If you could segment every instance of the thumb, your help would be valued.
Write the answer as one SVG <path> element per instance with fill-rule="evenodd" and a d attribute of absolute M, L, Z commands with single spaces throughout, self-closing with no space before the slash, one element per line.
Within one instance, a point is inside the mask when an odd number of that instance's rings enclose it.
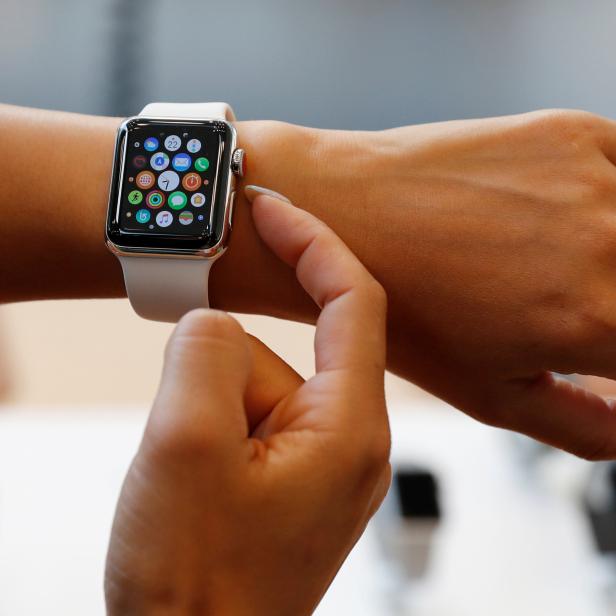
<path fill-rule="evenodd" d="M 155 444 L 182 454 L 193 449 L 224 451 L 234 444 L 238 445 L 249 435 L 243 400 L 251 368 L 251 355 L 246 334 L 239 323 L 227 314 L 219 311 L 201 309 L 190 312 L 182 318 L 176 327 L 166 347 L 164 368 L 161 382 L 146 429 L 145 439 Z"/>
<path fill-rule="evenodd" d="M 614 401 L 605 399 L 571 382 L 547 372 L 537 378 L 514 383 L 513 390 L 508 390 L 504 395 L 506 414 L 506 421 L 502 422 L 503 427 L 524 433 L 548 444 L 565 450 L 587 460 L 616 459 L 616 408 Z"/>

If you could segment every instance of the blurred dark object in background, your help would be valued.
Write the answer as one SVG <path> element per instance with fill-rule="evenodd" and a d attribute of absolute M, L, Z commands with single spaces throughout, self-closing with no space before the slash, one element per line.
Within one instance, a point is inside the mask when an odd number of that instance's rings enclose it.
<path fill-rule="evenodd" d="M 597 548 L 601 553 L 616 556 L 616 462 L 594 464 L 585 496 L 585 506 L 588 514 Z"/>
<path fill-rule="evenodd" d="M 418 579 L 425 575 L 429 568 L 430 556 L 437 528 L 441 519 L 441 511 L 437 479 L 433 473 L 424 468 L 409 466 L 394 468 L 392 484 L 384 505 L 378 515 L 382 523 L 378 525 L 381 542 L 387 559 L 398 566 L 406 579 Z"/>

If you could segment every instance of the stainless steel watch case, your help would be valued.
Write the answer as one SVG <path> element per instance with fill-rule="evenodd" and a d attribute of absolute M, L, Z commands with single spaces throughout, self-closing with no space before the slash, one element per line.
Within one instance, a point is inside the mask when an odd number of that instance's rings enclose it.
<path fill-rule="evenodd" d="M 132 116 L 123 121 L 118 129 L 115 145 L 114 158 L 109 193 L 109 200 L 105 233 L 106 243 L 111 252 L 119 256 L 161 257 L 168 258 L 195 259 L 217 260 L 226 250 L 231 232 L 236 183 L 236 178 L 243 176 L 245 155 L 242 149 L 237 148 L 237 132 L 232 123 L 222 119 L 138 116 Z M 231 139 L 230 147 L 231 154 L 226 186 L 222 187 L 225 191 L 223 227 L 220 239 L 211 247 L 196 250 L 181 248 L 155 248 L 123 246 L 110 239 L 108 232 L 110 216 L 120 207 L 126 160 L 125 152 L 126 140 L 131 122 L 141 120 L 165 123 L 186 124 L 192 122 L 210 121 L 225 124 L 230 129 Z M 221 174 L 220 164 L 217 169 L 215 190 L 219 189 L 217 184 Z"/>

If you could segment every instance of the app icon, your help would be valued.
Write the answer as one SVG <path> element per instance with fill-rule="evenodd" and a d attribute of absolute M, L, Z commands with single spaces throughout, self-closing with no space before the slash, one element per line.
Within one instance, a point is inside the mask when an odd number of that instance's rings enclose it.
<path fill-rule="evenodd" d="M 196 193 L 192 195 L 191 200 L 191 204 L 195 207 L 202 207 L 205 203 L 205 195 L 202 193 Z"/>
<path fill-rule="evenodd" d="M 181 140 L 179 136 L 175 135 L 169 135 L 165 140 L 164 144 L 166 149 L 169 151 L 176 151 L 180 148 L 181 144 Z"/>
<path fill-rule="evenodd" d="M 192 160 L 189 155 L 184 153 L 179 153 L 181 154 L 176 154 L 173 158 L 172 164 L 175 169 L 180 172 L 184 172 L 188 170 L 192 164 Z"/>
<path fill-rule="evenodd" d="M 177 173 L 169 170 L 162 172 L 158 179 L 158 186 L 164 190 L 169 192 L 175 190 L 178 186 L 180 181 Z"/>
<path fill-rule="evenodd" d="M 161 227 L 167 227 L 171 225 L 173 221 L 173 216 L 170 212 L 162 211 L 157 214 L 156 219 L 156 223 Z"/>
<path fill-rule="evenodd" d="M 139 204 L 143 200 L 143 196 L 141 192 L 138 190 L 134 190 L 129 193 L 128 198 L 129 203 L 135 205 Z"/>
<path fill-rule="evenodd" d="M 197 139 L 193 138 L 187 142 L 187 146 L 186 146 L 188 151 L 193 154 L 199 152 L 201 148 L 201 142 Z"/>
<path fill-rule="evenodd" d="M 183 212 L 179 214 L 179 219 L 180 223 L 184 225 L 188 225 L 192 223 L 193 221 L 193 216 L 192 212 L 188 211 Z"/>
<path fill-rule="evenodd" d="M 147 160 L 145 156 L 141 155 L 138 155 L 133 158 L 133 163 L 134 167 L 141 169 L 145 167 L 147 163 Z"/>
<path fill-rule="evenodd" d="M 199 175 L 193 172 L 192 172 L 185 175 L 182 180 L 182 184 L 185 189 L 189 191 L 194 191 L 198 189 L 201 185 L 201 179 Z"/>
<path fill-rule="evenodd" d="M 179 210 L 185 207 L 187 203 L 187 197 L 182 191 L 177 191 L 170 194 L 168 199 L 169 207 L 175 210 Z"/>
<path fill-rule="evenodd" d="M 157 171 L 161 171 L 167 168 L 169 164 L 169 158 L 167 154 L 162 152 L 156 152 L 151 158 L 150 163 L 153 169 Z"/>
<path fill-rule="evenodd" d="M 146 198 L 146 202 L 149 207 L 153 209 L 157 209 L 163 206 L 165 201 L 165 196 L 159 191 L 153 191 L 148 194 Z"/>
<path fill-rule="evenodd" d="M 149 171 L 141 171 L 136 177 L 136 184 L 139 188 L 144 189 L 148 189 L 152 187 L 155 182 L 155 178 L 154 174 Z"/>
<path fill-rule="evenodd" d="M 135 217 L 137 221 L 138 222 L 144 224 L 148 222 L 149 222 L 151 216 L 150 212 L 146 209 L 141 209 L 139 210 L 138 210 Z"/>
<path fill-rule="evenodd" d="M 153 152 L 157 150 L 159 145 L 159 142 L 157 138 L 153 137 L 148 137 L 144 142 L 144 147 L 146 151 Z"/>
<path fill-rule="evenodd" d="M 199 221 L 203 221 L 204 220 L 204 216 L 203 215 L 199 215 L 198 218 Z"/>
<path fill-rule="evenodd" d="M 199 157 L 195 162 L 195 168 L 198 172 L 202 172 L 207 171 L 208 167 L 209 169 L 210 164 L 208 159 L 204 157 Z"/>

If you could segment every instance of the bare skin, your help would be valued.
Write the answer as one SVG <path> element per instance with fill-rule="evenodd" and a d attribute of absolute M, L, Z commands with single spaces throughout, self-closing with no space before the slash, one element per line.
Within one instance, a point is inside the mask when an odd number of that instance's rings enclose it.
<path fill-rule="evenodd" d="M 343 243 L 319 220 L 285 202 L 260 195 L 254 202 L 256 226 L 265 242 L 280 259 L 294 269 L 303 288 L 321 308 L 315 336 L 316 375 L 305 383 L 292 369 L 259 342 L 249 340 L 237 322 L 223 312 L 198 310 L 181 319 L 167 347 L 163 377 L 140 447 L 127 476 L 117 508 L 107 560 L 105 589 L 109 614 L 127 616 L 187 614 L 298 616 L 311 614 L 386 493 L 390 481 L 388 425 L 384 394 L 386 307 L 385 292 Z M 328 269 L 319 266 L 324 258 L 330 262 Z"/>
<path fill-rule="evenodd" d="M 373 133 L 316 130 L 272 122 L 240 122 L 237 129 L 249 160 L 247 183 L 266 186 L 287 195 L 294 203 L 327 223 L 362 261 L 388 293 L 388 368 L 486 423 L 519 431 L 589 459 L 616 458 L 616 413 L 611 402 L 554 380 L 550 371 L 615 377 L 616 171 L 616 127 L 612 121 L 582 112 L 550 111 L 499 118 L 406 127 Z M 3 180 L 0 197 L 7 211 L 0 250 L 1 294 L 4 301 L 61 297 L 110 297 L 124 294 L 119 266 L 102 242 L 114 133 L 120 120 L 0 107 L 3 146 L 0 156 Z M 256 232 L 245 201 L 239 200 L 231 248 L 213 269 L 211 296 L 215 307 L 314 322 L 317 307 L 294 279 L 293 272 L 268 251 Z M 34 167 L 26 164 L 36 143 L 38 158 L 52 162 Z"/>

